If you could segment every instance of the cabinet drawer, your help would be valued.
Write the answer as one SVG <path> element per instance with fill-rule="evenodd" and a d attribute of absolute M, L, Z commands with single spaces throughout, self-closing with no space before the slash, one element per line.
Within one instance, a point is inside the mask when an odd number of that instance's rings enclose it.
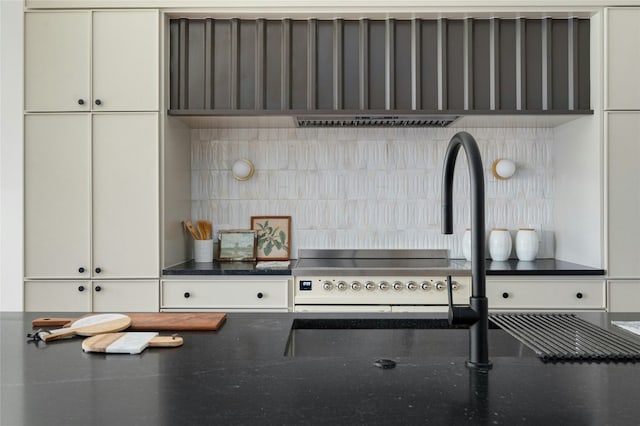
<path fill-rule="evenodd" d="M 640 312 L 640 280 L 631 280 L 627 281 L 623 280 L 612 280 L 608 282 L 608 312 Z"/>
<path fill-rule="evenodd" d="M 87 312 L 91 311 L 91 304 L 92 298 L 91 283 L 88 281 L 26 281 L 24 289 L 24 310 L 34 312 Z"/>
<path fill-rule="evenodd" d="M 604 281 L 593 281 L 552 279 L 540 281 L 533 280 L 521 281 L 501 281 L 487 280 L 487 295 L 490 309 L 537 309 L 541 310 L 556 309 L 583 310 L 603 310 L 605 306 L 605 286 Z"/>
<path fill-rule="evenodd" d="M 259 280 L 222 280 L 218 281 L 162 281 L 162 307 L 173 309 L 211 308 L 252 309 L 277 308 L 287 308 L 288 280 L 263 281 Z"/>
<path fill-rule="evenodd" d="M 158 281 L 150 280 L 143 280 L 139 281 L 133 280 L 120 280 L 116 281 L 93 281 L 93 312 L 159 312 L 159 288 Z"/>

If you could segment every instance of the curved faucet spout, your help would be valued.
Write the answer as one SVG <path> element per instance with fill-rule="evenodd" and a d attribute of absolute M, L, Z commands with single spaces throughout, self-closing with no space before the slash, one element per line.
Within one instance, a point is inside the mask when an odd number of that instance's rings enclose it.
<path fill-rule="evenodd" d="M 449 319 L 451 323 L 462 323 L 470 325 L 470 357 L 466 364 L 471 367 L 486 369 L 492 368 L 488 356 L 488 302 L 486 296 L 485 241 L 485 204 L 484 177 L 482 161 L 478 146 L 474 138 L 468 132 L 459 132 L 451 138 L 445 154 L 443 173 L 442 200 L 442 233 L 447 234 L 453 234 L 453 180 L 456 160 L 460 148 L 464 149 L 469 167 L 471 191 L 471 247 L 472 295 L 468 306 L 453 306 L 451 293 L 449 291 Z"/>

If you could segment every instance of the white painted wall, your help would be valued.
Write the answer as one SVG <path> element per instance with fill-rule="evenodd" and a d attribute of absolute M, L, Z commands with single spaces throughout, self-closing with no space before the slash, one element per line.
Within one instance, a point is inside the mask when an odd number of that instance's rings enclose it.
<path fill-rule="evenodd" d="M 553 161 L 555 165 L 555 219 L 557 232 L 556 239 L 556 258 L 595 267 L 603 267 L 603 254 L 602 203 L 603 189 L 601 141 L 602 121 L 599 116 L 583 118 L 554 129 L 556 141 L 553 152 Z"/>
<path fill-rule="evenodd" d="M 23 129 L 22 124 L 23 100 L 23 55 L 22 51 L 23 41 L 23 4 L 21 0 L 1 0 L 0 5 L 0 311 L 21 311 L 23 306 L 22 278 L 23 274 L 23 197 Z"/>

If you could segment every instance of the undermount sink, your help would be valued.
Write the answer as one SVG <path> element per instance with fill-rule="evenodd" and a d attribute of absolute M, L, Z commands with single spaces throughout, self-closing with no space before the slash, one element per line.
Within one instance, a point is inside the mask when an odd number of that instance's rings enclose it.
<path fill-rule="evenodd" d="M 285 352 L 285 356 L 298 357 L 338 357 L 361 356 L 384 357 L 467 357 L 469 353 L 469 332 L 467 326 L 451 326 L 446 319 L 433 318 L 429 319 L 382 318 L 378 319 L 333 319 L 299 318 L 293 320 Z M 497 326 L 490 322 L 488 338 L 490 357 L 536 357 L 535 353 L 519 341 Z"/>

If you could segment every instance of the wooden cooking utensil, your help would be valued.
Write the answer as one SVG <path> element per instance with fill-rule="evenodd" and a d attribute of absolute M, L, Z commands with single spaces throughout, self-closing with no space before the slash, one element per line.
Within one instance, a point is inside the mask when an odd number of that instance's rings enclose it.
<path fill-rule="evenodd" d="M 211 235 L 212 225 L 210 221 L 202 220 L 198 220 L 196 223 L 199 233 L 203 240 L 207 240 L 211 239 Z"/>
<path fill-rule="evenodd" d="M 115 353 L 134 354 L 138 354 L 148 347 L 177 347 L 183 345 L 183 339 L 179 336 L 160 336 L 155 332 L 126 332 L 122 333 L 108 333 L 95 335 L 82 341 L 82 351 L 89 352 Z"/>
<path fill-rule="evenodd" d="M 184 225 L 188 231 L 192 236 L 194 239 L 198 240 L 202 239 L 195 228 L 192 222 L 190 221 L 186 221 L 185 220 Z"/>
<path fill-rule="evenodd" d="M 131 318 L 131 326 L 126 330 L 133 331 L 215 331 L 219 329 L 226 319 L 226 313 L 127 313 L 126 315 Z M 66 327 L 79 318 L 45 317 L 32 320 L 32 327 Z"/>
<path fill-rule="evenodd" d="M 127 315 L 119 314 L 99 314 L 81 318 L 75 321 L 68 327 L 47 331 L 42 331 L 37 334 L 38 338 L 46 342 L 62 338 L 76 335 L 85 336 L 92 336 L 97 334 L 120 331 L 129 327 L 131 323 L 131 319 Z"/>

